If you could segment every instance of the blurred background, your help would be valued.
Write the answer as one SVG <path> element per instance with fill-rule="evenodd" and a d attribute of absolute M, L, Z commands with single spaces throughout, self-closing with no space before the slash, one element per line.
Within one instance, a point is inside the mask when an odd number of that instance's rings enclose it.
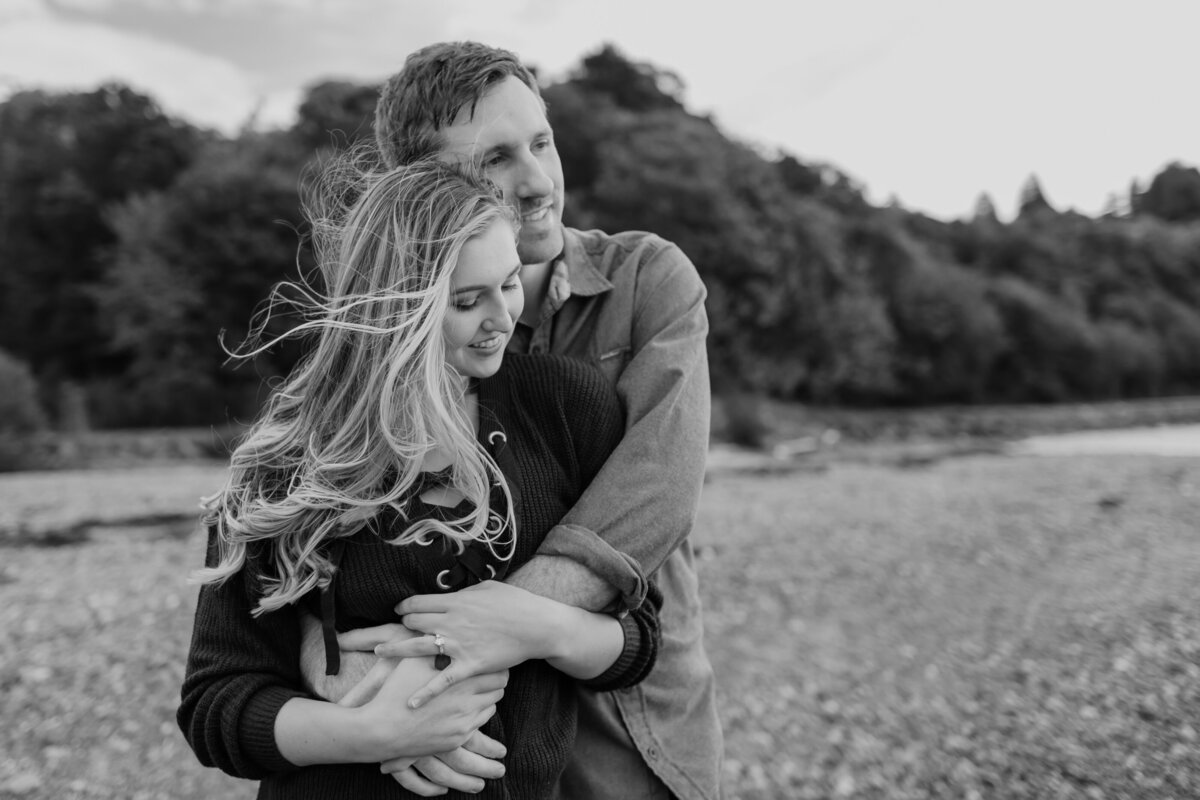
<path fill-rule="evenodd" d="M 979 4 L 852 2 L 841 4 L 747 2 L 702 10 L 658 0 L 594 4 L 269 0 L 254 2 L 114 0 L 8 0 L 0 17 L 0 427 L 71 430 L 231 424 L 252 417 L 265 379 L 285 372 L 299 353 L 284 347 L 238 369 L 225 366 L 217 335 L 236 346 L 270 286 L 304 268 L 297 191 L 301 170 L 319 154 L 369 134 L 376 87 L 413 49 L 434 40 L 476 38 L 513 49 L 539 71 L 564 164 L 571 226 L 657 231 L 689 253 L 709 287 L 710 353 L 716 392 L 828 406 L 908 407 L 935 404 L 1040 403 L 1194 393 L 1200 383 L 1200 111 L 1189 98 L 1200 55 L 1189 41 L 1196 13 L 1182 1 L 1104 6 L 1079 2 Z"/>

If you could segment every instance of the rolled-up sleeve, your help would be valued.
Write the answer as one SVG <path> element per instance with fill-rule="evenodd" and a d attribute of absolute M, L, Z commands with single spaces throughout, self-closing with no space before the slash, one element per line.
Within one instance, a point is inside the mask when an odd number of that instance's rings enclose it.
<path fill-rule="evenodd" d="M 703 482 L 708 444 L 711 401 L 706 346 L 708 323 L 704 304 L 706 291 L 693 265 L 678 247 L 665 243 L 638 268 L 633 303 L 630 357 L 615 385 L 626 411 L 626 430 L 621 440 L 575 506 L 550 533 L 538 553 L 568 556 L 588 567 L 618 590 L 624 607 L 636 608 L 645 600 L 646 576 L 651 575 L 691 531 Z"/>

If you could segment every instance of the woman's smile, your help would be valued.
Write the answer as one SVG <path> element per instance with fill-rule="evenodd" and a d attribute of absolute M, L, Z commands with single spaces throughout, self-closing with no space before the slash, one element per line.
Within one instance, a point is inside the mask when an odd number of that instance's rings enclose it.
<path fill-rule="evenodd" d="M 499 369 L 506 346 L 524 306 L 524 297 L 520 281 L 520 264 L 513 227 L 505 220 L 497 220 L 463 246 L 451 279 L 451 299 L 443 327 L 447 363 L 465 377 L 485 378 Z"/>

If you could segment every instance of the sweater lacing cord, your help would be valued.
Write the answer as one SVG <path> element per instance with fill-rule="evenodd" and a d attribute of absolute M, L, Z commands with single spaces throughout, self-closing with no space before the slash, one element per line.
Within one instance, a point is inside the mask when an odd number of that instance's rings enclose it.
<path fill-rule="evenodd" d="M 337 675 L 340 670 L 340 655 L 334 623 L 336 616 L 334 582 L 346 543 L 344 538 L 338 538 L 331 544 L 328 557 L 332 568 L 330 580 L 320 591 L 320 599 L 322 634 L 325 652 L 327 676 Z"/>
<path fill-rule="evenodd" d="M 489 580 L 502 580 L 506 577 L 515 545 L 515 531 L 510 531 L 508 558 L 496 558 L 486 544 L 477 541 L 468 546 L 451 569 L 442 571 L 436 578 L 436 585 L 445 592 L 453 591 L 474 583 Z M 332 571 L 330 580 L 320 591 L 321 628 L 325 654 L 327 676 L 337 675 L 340 670 L 340 654 L 335 626 L 336 615 L 335 584 L 337 573 L 346 543 L 345 538 L 337 538 L 330 546 L 328 557 Z M 485 437 L 490 453 L 506 479 L 513 505 L 513 518 L 518 517 L 520 506 L 519 471 L 516 460 L 507 444 L 507 438 L 502 425 L 492 410 L 480 403 L 480 429 L 491 429 Z M 493 509 L 505 507 L 505 498 L 497 483 L 492 490 L 489 502 Z M 423 478 L 432 486 L 449 475 L 448 468 L 438 473 L 429 473 Z"/>

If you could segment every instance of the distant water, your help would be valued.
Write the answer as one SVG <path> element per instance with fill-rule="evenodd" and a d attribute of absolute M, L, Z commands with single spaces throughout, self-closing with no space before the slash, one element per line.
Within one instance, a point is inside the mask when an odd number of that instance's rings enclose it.
<path fill-rule="evenodd" d="M 1014 454 L 1048 456 L 1079 455 L 1152 455 L 1186 457 L 1200 457 L 1200 424 L 1126 429 L 1087 431 L 1032 437 L 1010 444 L 1009 452 Z"/>

